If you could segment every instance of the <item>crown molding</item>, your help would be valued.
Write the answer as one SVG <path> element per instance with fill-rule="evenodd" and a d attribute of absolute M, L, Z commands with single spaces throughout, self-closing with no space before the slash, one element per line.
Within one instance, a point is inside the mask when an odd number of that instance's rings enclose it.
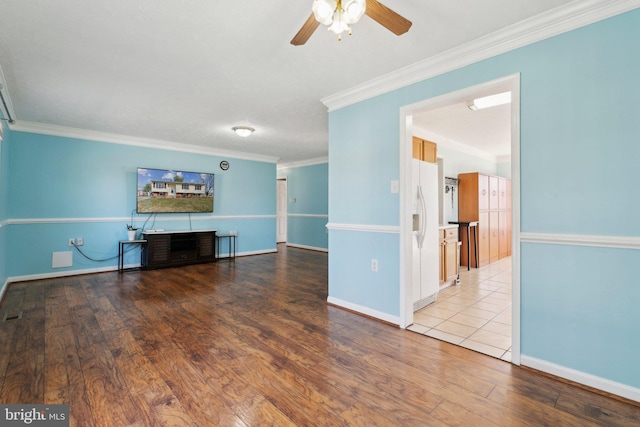
<path fill-rule="evenodd" d="M 578 0 L 519 22 L 442 53 L 371 80 L 347 90 L 321 99 L 322 103 L 331 111 L 339 109 L 410 85 L 534 43 L 635 9 L 640 7 L 640 0 Z"/>
<path fill-rule="evenodd" d="M 15 120 L 17 121 L 9 126 L 12 131 L 24 132 L 86 140 L 149 148 L 183 152 L 217 156 L 273 163 L 277 163 L 277 157 L 210 148 L 175 142 L 153 139 L 136 137 L 81 129 L 34 122 Z"/>
<path fill-rule="evenodd" d="M 282 170 L 292 168 L 302 167 L 315 165 L 328 163 L 328 157 L 320 157 L 322 158 L 317 158 L 306 160 L 286 163 L 278 164 L 277 169 Z"/>
<path fill-rule="evenodd" d="M 9 92 L 8 88 L 1 65 L 0 66 L 0 84 L 2 87 L 0 90 L 3 94 L 3 96 L 7 105 L 8 111 L 12 119 L 16 120 L 16 115 Z M 3 104 L 0 108 L 2 117 L 4 117 L 4 107 Z M 8 119 L 7 117 L 4 118 Z"/>

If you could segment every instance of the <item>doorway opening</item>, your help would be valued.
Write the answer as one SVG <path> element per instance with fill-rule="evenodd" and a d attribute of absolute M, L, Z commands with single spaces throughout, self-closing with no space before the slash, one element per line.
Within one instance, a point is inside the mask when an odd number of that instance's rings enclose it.
<path fill-rule="evenodd" d="M 287 217 L 288 213 L 287 208 L 287 202 L 288 198 L 287 191 L 288 191 L 287 184 L 287 177 L 277 178 L 277 185 L 276 194 L 277 200 L 276 207 L 277 205 L 276 214 L 276 243 L 287 243 Z"/>
<path fill-rule="evenodd" d="M 401 218 L 401 258 L 403 265 L 401 272 L 401 319 L 405 328 L 506 360 L 519 365 L 520 361 L 520 259 L 519 246 L 520 222 L 519 199 L 520 195 L 519 116 L 520 83 L 518 74 L 516 74 L 409 105 L 401 109 L 400 143 Z M 412 275 L 415 259 L 412 246 L 413 233 L 412 213 L 413 195 L 411 186 L 412 138 L 416 133 L 430 131 L 420 127 L 421 118 L 431 112 L 439 114 L 479 97 L 505 92 L 511 92 L 511 104 L 506 107 L 510 117 L 507 130 L 510 143 L 510 171 L 501 175 L 510 175 L 511 189 L 511 237 L 509 241 L 511 256 L 486 265 L 475 265 L 469 258 L 470 267 L 460 266 L 460 283 L 440 291 L 434 303 L 430 304 L 437 315 L 430 318 L 414 313 L 414 296 L 411 290 L 415 288 Z M 440 176 L 468 172 L 472 172 L 474 168 L 464 156 L 453 156 L 455 165 L 447 164 L 447 159 L 452 157 L 451 151 L 445 150 L 438 154 L 440 166 L 446 169 Z M 483 348 L 473 336 L 478 339 L 483 335 L 489 336 L 496 332 L 510 332 L 509 354 L 506 350 L 499 355 L 500 347 L 505 347 L 504 342 Z M 444 214 L 443 204 L 452 197 L 450 192 L 440 198 L 440 221 L 447 223 L 451 221 L 451 217 Z M 482 310 L 481 305 L 485 308 L 510 307 L 512 311 L 502 310 L 489 315 L 489 310 L 471 312 L 475 309 Z M 490 326 L 494 331 L 479 333 L 480 327 L 493 321 Z M 452 149 L 458 153 L 469 149 L 460 144 Z M 465 313 L 452 310 L 461 306 L 470 310 Z M 498 162 L 494 160 L 494 168 L 498 169 Z M 439 191 L 445 192 L 441 182 Z M 466 229 L 460 228 L 460 233 L 466 233 Z M 462 292 L 467 287 L 470 293 Z M 510 289 L 504 286 L 510 283 Z M 507 312 L 511 318 L 507 321 Z"/>

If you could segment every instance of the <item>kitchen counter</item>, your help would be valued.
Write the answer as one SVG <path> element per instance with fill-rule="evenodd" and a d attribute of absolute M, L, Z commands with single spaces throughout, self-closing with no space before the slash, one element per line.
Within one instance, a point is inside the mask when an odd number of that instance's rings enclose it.
<path fill-rule="evenodd" d="M 458 224 L 441 224 L 443 225 L 439 225 L 439 230 L 451 229 L 452 228 L 457 228 L 459 227 Z"/>
<path fill-rule="evenodd" d="M 474 238 L 473 240 L 475 260 L 475 267 L 478 268 L 479 267 L 478 256 L 478 233 L 477 231 L 478 221 L 473 221 L 467 222 L 459 221 L 452 224 L 453 225 L 458 225 L 463 227 L 466 231 L 466 239 L 467 240 L 463 241 L 463 246 L 466 246 L 467 258 L 466 258 L 468 270 L 470 270 L 471 262 L 471 257 L 470 259 L 471 251 L 470 247 L 471 245 L 471 229 L 473 229 L 473 234 Z"/>

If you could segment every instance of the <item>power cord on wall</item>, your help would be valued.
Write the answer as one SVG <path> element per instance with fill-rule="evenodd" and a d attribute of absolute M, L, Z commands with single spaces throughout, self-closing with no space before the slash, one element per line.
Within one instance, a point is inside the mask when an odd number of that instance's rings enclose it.
<path fill-rule="evenodd" d="M 156 215 L 158 214 L 153 213 L 151 214 L 149 214 L 149 215 L 143 224 L 142 228 L 142 232 L 143 231 L 147 229 L 147 224 L 152 217 L 153 219 L 153 221 L 151 225 L 151 228 L 152 230 L 155 225 Z"/>
<path fill-rule="evenodd" d="M 82 251 L 76 244 L 71 245 L 85 258 L 91 261 L 98 262 L 104 262 L 116 259 L 118 259 L 118 255 L 102 259 L 96 259 L 89 256 Z M 151 213 L 146 219 L 143 225 L 142 230 L 144 231 L 148 222 L 153 218 L 151 226 L 152 227 L 155 225 L 156 215 L 155 213 Z M 128 248 L 130 249 L 125 249 L 122 255 L 126 254 L 131 251 L 137 249 L 134 247 Z M 132 210 L 131 215 L 131 226 L 133 226 L 135 210 Z"/>
<path fill-rule="evenodd" d="M 114 259 L 118 259 L 118 255 L 103 259 L 96 259 L 89 256 L 84 253 L 77 245 L 73 244 L 73 247 L 85 258 L 91 261 L 98 262 L 104 262 L 109 261 Z M 131 248 L 124 250 L 123 255 L 135 249 L 136 248 L 132 247 Z"/>
<path fill-rule="evenodd" d="M 154 227 L 157 213 L 150 213 L 148 217 L 145 220 L 141 229 L 143 231 L 147 229 L 147 224 L 153 217 L 153 221 L 151 225 L 151 230 Z M 131 226 L 133 227 L 134 226 L 134 222 L 135 208 L 131 213 Z"/>
<path fill-rule="evenodd" d="M 104 262 L 109 261 L 114 259 L 118 259 L 118 255 L 113 256 L 108 258 L 100 259 L 96 259 L 89 256 L 82 251 L 77 245 L 73 244 L 73 247 L 85 258 L 91 261 L 98 262 Z M 153 228 L 155 224 L 156 218 L 157 213 L 153 213 L 148 216 L 143 224 L 142 228 L 143 232 L 147 227 L 147 223 L 152 219 L 151 227 Z M 124 250 L 123 255 L 136 249 L 136 248 L 132 247 Z M 189 229 L 192 230 L 191 214 L 189 212 L 188 216 L 189 220 Z M 135 209 L 132 213 L 132 217 L 131 225 L 133 226 L 134 215 Z"/>

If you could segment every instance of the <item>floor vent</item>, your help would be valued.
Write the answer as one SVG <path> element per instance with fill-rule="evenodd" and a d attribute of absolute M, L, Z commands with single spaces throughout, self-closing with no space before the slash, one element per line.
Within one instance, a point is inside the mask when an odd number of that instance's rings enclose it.
<path fill-rule="evenodd" d="M 5 312 L 2 322 L 5 322 L 15 320 L 21 320 L 23 315 L 23 311 L 22 310 L 16 315 L 9 315 L 9 312 Z"/>

